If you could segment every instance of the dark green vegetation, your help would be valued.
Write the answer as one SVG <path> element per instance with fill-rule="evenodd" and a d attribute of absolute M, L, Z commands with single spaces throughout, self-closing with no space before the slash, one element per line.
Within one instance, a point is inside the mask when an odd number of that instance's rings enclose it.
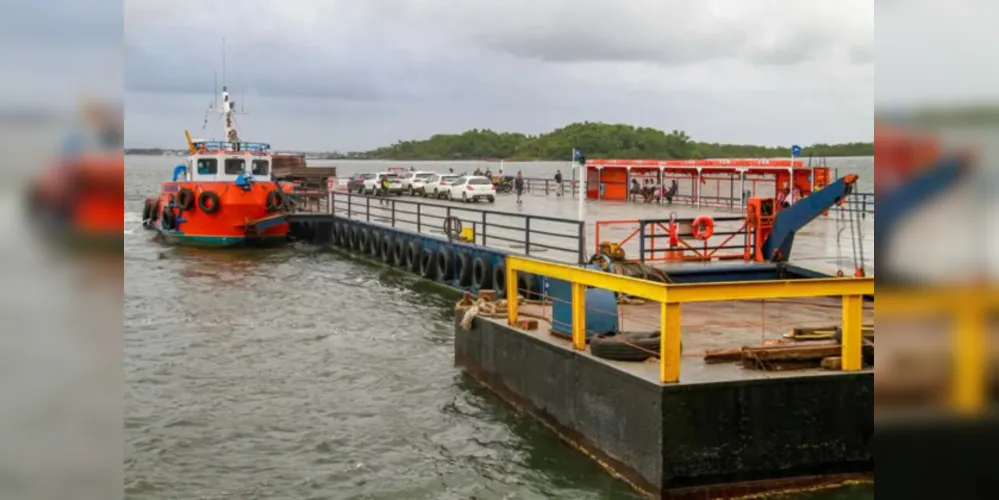
<path fill-rule="evenodd" d="M 366 152 L 343 154 L 329 154 L 328 158 L 412 160 L 460 160 L 483 159 L 529 160 L 569 160 L 574 147 L 590 158 L 614 158 L 687 159 L 730 157 L 782 157 L 790 155 L 789 147 L 773 147 L 695 142 L 685 132 L 676 130 L 668 133 L 652 128 L 626 125 L 587 122 L 571 124 L 540 136 L 473 129 L 460 134 L 438 134 L 426 140 L 397 142 L 393 145 Z M 828 156 L 873 156 L 873 142 L 863 143 L 803 145 L 803 155 Z"/>

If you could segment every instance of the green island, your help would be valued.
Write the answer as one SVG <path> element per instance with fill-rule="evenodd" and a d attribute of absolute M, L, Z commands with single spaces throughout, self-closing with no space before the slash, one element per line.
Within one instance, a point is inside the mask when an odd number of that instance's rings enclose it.
<path fill-rule="evenodd" d="M 323 153 L 325 159 L 435 160 L 474 160 L 503 159 L 511 161 L 569 161 L 574 147 L 590 158 L 692 159 L 736 157 L 752 158 L 781 157 L 790 156 L 790 144 L 786 147 L 710 143 L 693 141 L 684 131 L 674 130 L 668 133 L 654 128 L 592 122 L 571 124 L 548 133 L 533 135 L 478 129 L 469 130 L 459 134 L 439 134 L 425 140 L 400 141 L 392 145 L 365 152 L 337 153 Z M 842 144 L 823 144 L 803 145 L 803 156 L 874 156 L 874 142 L 857 142 Z"/>

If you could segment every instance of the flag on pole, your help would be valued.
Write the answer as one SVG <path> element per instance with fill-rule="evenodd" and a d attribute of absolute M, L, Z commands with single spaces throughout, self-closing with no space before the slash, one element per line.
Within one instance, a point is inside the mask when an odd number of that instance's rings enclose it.
<path fill-rule="evenodd" d="M 580 156 L 582 156 L 579 150 L 575 148 L 573 148 L 572 153 L 572 158 L 573 160 L 577 160 Z"/>

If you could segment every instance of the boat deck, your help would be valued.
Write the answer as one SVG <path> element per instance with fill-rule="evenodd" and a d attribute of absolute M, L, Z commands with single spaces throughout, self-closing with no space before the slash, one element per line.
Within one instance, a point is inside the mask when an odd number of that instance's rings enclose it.
<path fill-rule="evenodd" d="M 702 359 L 707 350 L 736 349 L 746 346 L 760 346 L 775 342 L 789 342 L 782 337 L 796 328 L 832 327 L 841 323 L 841 303 L 838 299 L 816 298 L 808 299 L 753 301 L 708 302 L 684 304 L 682 310 L 682 330 L 683 354 L 680 377 L 680 384 L 698 384 L 716 382 L 835 374 L 841 372 L 818 369 L 799 369 L 783 371 L 767 371 L 744 368 L 738 363 L 707 363 Z M 619 305 L 619 325 L 624 332 L 650 332 L 659 330 L 659 305 L 655 303 Z M 519 311 L 550 318 L 538 321 L 538 329 L 531 331 L 508 326 L 505 318 L 485 318 L 520 333 L 569 350 L 573 349 L 570 340 L 551 334 L 551 307 L 534 304 L 521 304 Z M 658 357 L 648 362 L 624 362 L 601 359 L 591 355 L 588 349 L 578 353 L 653 383 L 660 384 Z M 874 323 L 874 303 L 865 304 L 864 324 Z M 795 343 L 811 345 L 829 344 L 833 341 L 809 341 Z"/>

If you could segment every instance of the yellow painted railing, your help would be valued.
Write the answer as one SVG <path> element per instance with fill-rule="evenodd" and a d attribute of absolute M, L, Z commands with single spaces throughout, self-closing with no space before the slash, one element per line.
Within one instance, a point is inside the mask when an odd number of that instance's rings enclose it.
<path fill-rule="evenodd" d="M 509 255 L 506 259 L 506 274 L 508 309 L 508 321 L 512 325 L 518 322 L 518 295 L 515 285 L 518 272 L 529 273 L 571 283 L 573 309 L 572 314 L 573 323 L 572 342 L 576 350 L 586 349 L 585 292 L 587 287 L 601 288 L 660 303 L 660 378 L 663 383 L 674 383 L 679 380 L 681 353 L 681 304 L 690 302 L 839 296 L 843 298 L 842 317 L 842 368 L 846 371 L 862 370 L 862 333 L 863 295 L 874 295 L 874 278 L 836 278 L 667 285 L 589 269 Z"/>
<path fill-rule="evenodd" d="M 999 292 L 995 288 L 984 286 L 951 286 L 918 289 L 883 287 L 878 306 L 878 312 L 885 319 L 925 320 L 929 318 L 941 318 L 952 323 L 951 330 L 947 333 L 952 338 L 954 371 L 951 394 L 953 408 L 963 413 L 978 413 L 985 409 L 988 401 L 987 368 L 989 351 L 987 325 L 987 318 L 999 311 Z"/>

